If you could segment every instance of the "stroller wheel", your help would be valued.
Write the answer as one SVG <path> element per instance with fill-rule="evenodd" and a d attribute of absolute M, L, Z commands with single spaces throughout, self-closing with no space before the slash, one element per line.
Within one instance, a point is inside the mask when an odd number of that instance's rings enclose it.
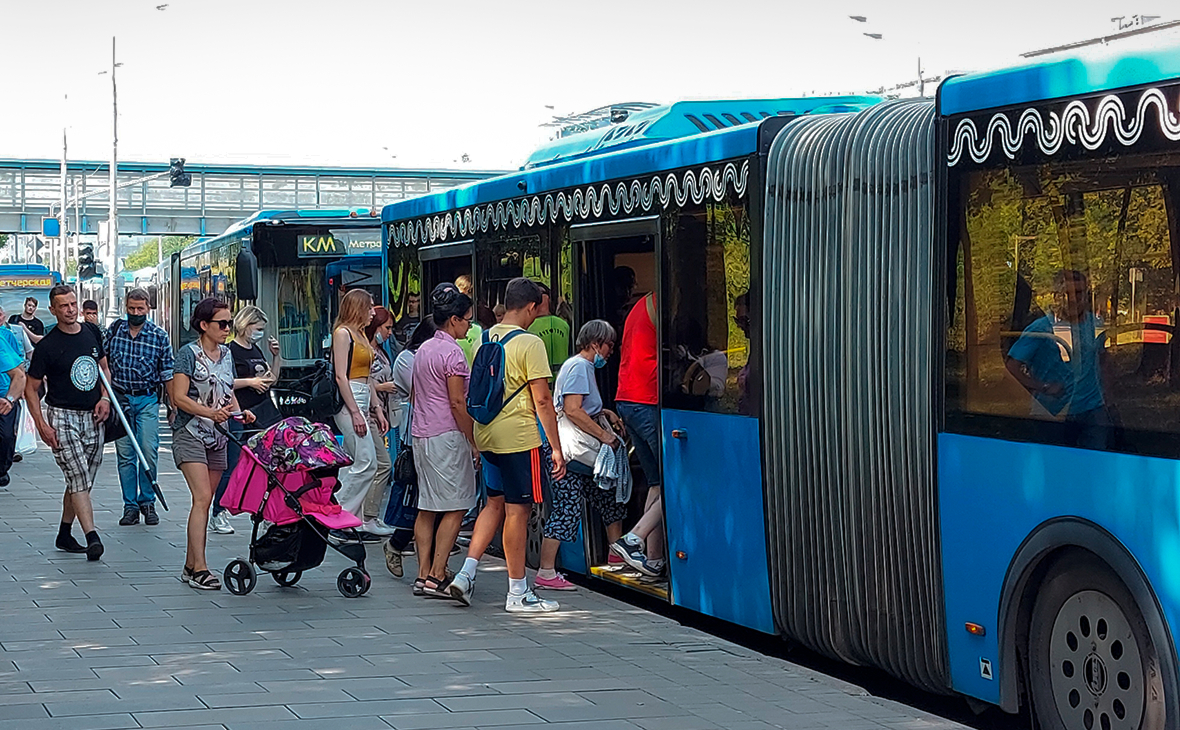
<path fill-rule="evenodd" d="M 229 591 L 235 595 L 245 595 L 251 592 L 256 584 L 256 576 L 253 566 L 245 560 L 238 559 L 229 563 L 223 573 L 224 582 Z"/>
<path fill-rule="evenodd" d="M 271 574 L 277 584 L 284 587 L 290 587 L 296 585 L 301 578 L 302 574 L 301 570 L 293 571 L 282 571 Z"/>
<path fill-rule="evenodd" d="M 338 576 L 337 585 L 341 594 L 349 598 L 354 598 L 363 595 L 368 591 L 371 584 L 371 579 L 368 573 L 357 567 L 350 567 L 342 571 Z"/>

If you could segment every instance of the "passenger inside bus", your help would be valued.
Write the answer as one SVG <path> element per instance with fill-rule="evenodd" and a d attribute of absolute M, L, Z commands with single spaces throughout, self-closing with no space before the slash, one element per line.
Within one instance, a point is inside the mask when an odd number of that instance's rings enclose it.
<path fill-rule="evenodd" d="M 569 354 L 570 344 L 570 323 L 552 313 L 552 295 L 549 287 L 543 283 L 537 283 L 542 292 L 542 302 L 539 315 L 530 327 L 529 331 L 539 336 L 545 344 L 551 369 L 556 373 L 562 366 Z"/>
<path fill-rule="evenodd" d="M 456 341 L 464 353 L 469 367 L 473 361 L 475 352 L 482 340 L 483 328 L 478 322 L 472 321 L 465 336 Z M 459 291 L 474 302 L 475 298 L 474 287 L 470 275 L 464 274 L 457 277 L 454 282 Z"/>
<path fill-rule="evenodd" d="M 405 346 L 411 333 L 421 319 L 420 310 L 420 295 L 417 291 L 407 293 L 406 312 L 401 319 L 399 319 L 395 327 L 394 333 L 396 338 L 400 345 Z"/>
<path fill-rule="evenodd" d="M 1071 443 L 1087 448 L 1104 448 L 1112 421 L 1104 393 L 1110 391 L 1111 370 L 1106 351 L 1106 335 L 1102 331 L 1102 324 L 1092 310 L 1088 277 L 1079 270 L 1061 270 L 1054 276 L 1054 311 L 1034 320 L 1008 350 L 1006 364 L 1008 371 L 1031 395 L 1038 410 L 1043 410 L 1050 417 L 1062 417 L 1067 424 Z"/>

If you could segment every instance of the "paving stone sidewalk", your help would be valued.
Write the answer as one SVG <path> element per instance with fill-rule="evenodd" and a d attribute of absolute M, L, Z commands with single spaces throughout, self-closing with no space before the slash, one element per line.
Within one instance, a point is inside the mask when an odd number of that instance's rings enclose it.
<path fill-rule="evenodd" d="M 514 617 L 503 612 L 504 572 L 494 561 L 482 572 L 472 608 L 411 596 L 409 579 L 396 580 L 385 570 L 378 547 L 370 548 L 371 592 L 358 600 L 340 596 L 334 580 L 347 561 L 330 550 L 324 566 L 305 575 L 297 588 L 281 588 L 264 574 L 250 596 L 197 592 L 176 580 L 183 563 L 188 493 L 166 447 L 161 452 L 163 486 L 172 508 L 157 528 L 116 526 L 122 510 L 113 452 L 109 448 L 94 493 L 98 523 L 107 550 L 98 564 L 53 550 L 62 492 L 60 474 L 45 447 L 13 468 L 11 486 L 0 490 L 0 725 L 14 730 L 156 728 L 254 730 L 496 728 L 551 726 L 557 730 L 750 730 L 774 728 L 927 729 L 963 727 L 781 660 L 771 658 L 584 589 L 558 595 L 564 610 L 549 616 Z M 236 517 L 237 535 L 210 535 L 209 564 L 218 571 L 248 549 L 248 520 Z"/>

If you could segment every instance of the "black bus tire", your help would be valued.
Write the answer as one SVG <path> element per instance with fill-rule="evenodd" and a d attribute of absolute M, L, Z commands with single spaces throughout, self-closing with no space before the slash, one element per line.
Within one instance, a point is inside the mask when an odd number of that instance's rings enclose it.
<path fill-rule="evenodd" d="M 1161 655 L 1153 643 L 1144 618 L 1130 591 L 1105 563 L 1087 552 L 1066 555 L 1051 569 L 1040 590 L 1032 612 L 1027 653 L 1029 660 L 1028 678 L 1034 713 L 1042 730 L 1165 730 L 1167 710 L 1177 699 L 1166 697 L 1160 664 Z"/>

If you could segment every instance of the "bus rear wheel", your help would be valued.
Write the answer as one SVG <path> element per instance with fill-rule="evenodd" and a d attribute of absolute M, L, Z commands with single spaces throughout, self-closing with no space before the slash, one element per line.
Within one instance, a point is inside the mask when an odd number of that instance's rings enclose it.
<path fill-rule="evenodd" d="M 1157 648 L 1153 644 L 1142 614 L 1129 590 L 1111 570 L 1093 556 L 1071 555 L 1060 561 L 1042 586 L 1033 609 L 1029 638 L 1029 683 L 1038 726 L 1047 730 L 1164 730 L 1167 707 L 1176 698 L 1165 698 Z"/>

